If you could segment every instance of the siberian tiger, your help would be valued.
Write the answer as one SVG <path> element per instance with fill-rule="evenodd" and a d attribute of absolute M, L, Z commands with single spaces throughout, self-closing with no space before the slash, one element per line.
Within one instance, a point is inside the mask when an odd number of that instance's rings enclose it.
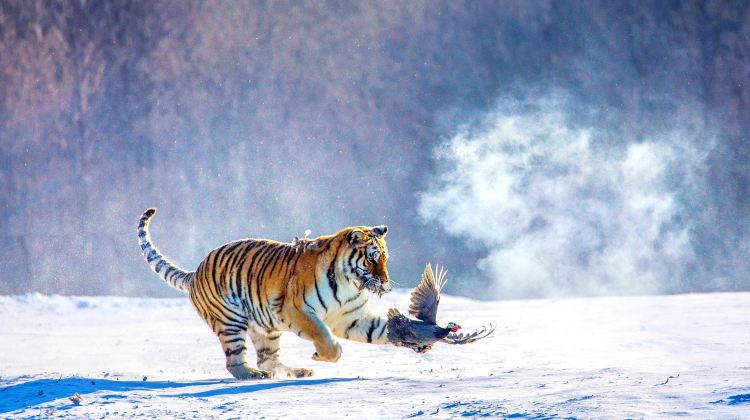
<path fill-rule="evenodd" d="M 281 363 L 279 356 L 281 331 L 290 331 L 314 343 L 315 351 L 312 358 L 318 361 L 337 362 L 343 349 L 334 337 L 377 344 L 387 344 L 387 320 L 372 313 L 368 305 L 369 291 L 380 296 L 391 289 L 387 267 L 386 226 L 366 227 L 347 227 L 332 235 L 286 243 L 261 239 L 244 239 L 225 244 L 211 251 L 199 265 L 196 271 L 185 271 L 166 259 L 152 244 L 148 228 L 156 209 L 150 208 L 142 214 L 137 231 L 143 256 L 154 271 L 172 287 L 188 293 L 193 306 L 217 336 L 224 351 L 228 371 L 237 379 L 258 379 L 276 376 L 299 377 L 311 376 L 314 371 L 304 368 L 290 368 Z M 258 369 L 251 367 L 248 361 L 248 335 L 256 352 Z"/>

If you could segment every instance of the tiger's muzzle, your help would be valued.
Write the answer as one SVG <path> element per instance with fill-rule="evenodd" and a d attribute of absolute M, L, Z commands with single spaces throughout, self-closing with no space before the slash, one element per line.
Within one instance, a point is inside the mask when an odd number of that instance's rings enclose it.
<path fill-rule="evenodd" d="M 387 278 L 382 279 L 373 275 L 373 274 L 366 270 L 358 268 L 356 271 L 360 283 L 359 288 L 360 290 L 365 289 L 381 297 L 392 290 L 390 283 Z"/>

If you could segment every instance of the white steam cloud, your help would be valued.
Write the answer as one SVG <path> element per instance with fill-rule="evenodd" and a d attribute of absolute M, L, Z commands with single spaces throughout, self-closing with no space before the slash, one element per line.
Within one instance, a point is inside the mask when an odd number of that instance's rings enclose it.
<path fill-rule="evenodd" d="M 420 216 L 427 221 L 436 221 L 450 234 L 466 239 L 468 245 L 488 252 L 477 264 L 495 282 L 497 298 L 607 294 L 659 293 L 674 290 L 697 257 L 691 244 L 691 208 L 685 206 L 685 196 L 690 187 L 700 191 L 701 171 L 706 155 L 697 151 L 685 137 L 676 132 L 660 134 L 634 142 L 614 142 L 600 129 L 574 127 L 560 110 L 564 103 L 544 101 L 530 109 L 512 106 L 491 115 L 476 128 L 466 128 L 437 150 L 440 172 L 432 186 L 420 195 Z"/>

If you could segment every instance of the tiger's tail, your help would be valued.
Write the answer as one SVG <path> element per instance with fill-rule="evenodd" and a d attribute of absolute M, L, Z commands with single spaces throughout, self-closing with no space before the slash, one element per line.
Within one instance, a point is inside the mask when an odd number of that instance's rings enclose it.
<path fill-rule="evenodd" d="M 187 292 L 194 278 L 195 272 L 188 272 L 177 266 L 164 257 L 152 243 L 148 229 L 151 219 L 156 212 L 156 208 L 148 208 L 142 215 L 139 222 L 137 230 L 139 243 L 144 257 L 152 269 L 166 282 L 176 289 L 182 291 Z"/>

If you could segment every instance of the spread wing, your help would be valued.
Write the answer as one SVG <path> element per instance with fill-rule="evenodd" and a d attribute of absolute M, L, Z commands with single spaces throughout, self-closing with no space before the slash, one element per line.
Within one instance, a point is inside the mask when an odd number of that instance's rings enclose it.
<path fill-rule="evenodd" d="M 412 291 L 411 298 L 411 304 L 409 308 L 409 314 L 425 322 L 432 324 L 436 324 L 436 315 L 440 298 L 440 293 L 446 282 L 446 269 L 436 266 L 437 276 L 435 274 L 429 262 L 426 266 L 422 275 L 420 284 Z"/>

